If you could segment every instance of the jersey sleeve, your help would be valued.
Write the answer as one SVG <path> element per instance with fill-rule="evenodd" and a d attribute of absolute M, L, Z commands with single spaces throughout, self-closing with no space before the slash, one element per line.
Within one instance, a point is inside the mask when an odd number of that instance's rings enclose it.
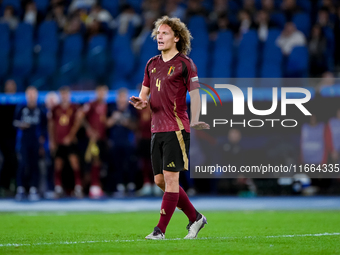
<path fill-rule="evenodd" d="M 197 73 L 197 68 L 196 66 L 190 58 L 189 60 L 189 64 L 185 63 L 185 65 L 183 69 L 183 73 L 184 79 L 187 89 L 189 92 L 196 89 L 200 87 Z"/>
<path fill-rule="evenodd" d="M 152 59 L 150 59 L 146 65 L 144 73 L 144 77 L 143 80 L 142 85 L 146 87 L 150 87 L 150 77 L 148 69 L 150 64 L 151 64 Z"/>

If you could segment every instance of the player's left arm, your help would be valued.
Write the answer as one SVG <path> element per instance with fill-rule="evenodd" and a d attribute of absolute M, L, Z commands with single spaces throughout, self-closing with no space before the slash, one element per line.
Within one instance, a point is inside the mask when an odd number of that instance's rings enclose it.
<path fill-rule="evenodd" d="M 75 138 L 77 133 L 81 126 L 82 122 L 82 116 L 81 109 L 79 108 L 75 110 L 74 121 L 70 131 L 68 135 L 64 138 L 64 142 L 66 145 L 70 145 Z"/>
<path fill-rule="evenodd" d="M 205 129 L 210 129 L 210 127 L 207 123 L 199 121 L 200 109 L 201 102 L 200 101 L 200 94 L 198 89 L 195 89 L 189 92 L 191 104 L 190 103 L 191 111 L 191 120 L 190 127 L 191 127 L 198 130 Z"/>

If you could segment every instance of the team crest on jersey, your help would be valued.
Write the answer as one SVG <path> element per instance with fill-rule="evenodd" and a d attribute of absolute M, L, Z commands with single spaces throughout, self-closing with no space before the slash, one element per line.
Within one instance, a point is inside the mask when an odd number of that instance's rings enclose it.
<path fill-rule="evenodd" d="M 174 74 L 175 67 L 173 66 L 172 65 L 169 69 L 167 74 L 168 76 L 172 76 L 173 72 Z"/>

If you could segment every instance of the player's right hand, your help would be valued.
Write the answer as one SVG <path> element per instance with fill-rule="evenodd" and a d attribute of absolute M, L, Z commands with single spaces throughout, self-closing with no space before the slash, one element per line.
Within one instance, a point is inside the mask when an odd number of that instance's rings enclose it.
<path fill-rule="evenodd" d="M 136 108 L 136 109 L 141 110 L 147 107 L 148 102 L 146 101 L 148 100 L 143 100 L 139 97 L 132 96 L 131 98 L 130 96 L 130 101 L 128 102 Z"/>

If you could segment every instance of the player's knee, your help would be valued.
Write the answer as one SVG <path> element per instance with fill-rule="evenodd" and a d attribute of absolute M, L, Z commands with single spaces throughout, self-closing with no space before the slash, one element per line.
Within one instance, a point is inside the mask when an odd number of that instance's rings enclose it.
<path fill-rule="evenodd" d="M 163 188 L 165 187 L 165 183 L 163 178 L 161 178 L 155 177 L 154 180 L 155 184 L 162 189 Z"/>

